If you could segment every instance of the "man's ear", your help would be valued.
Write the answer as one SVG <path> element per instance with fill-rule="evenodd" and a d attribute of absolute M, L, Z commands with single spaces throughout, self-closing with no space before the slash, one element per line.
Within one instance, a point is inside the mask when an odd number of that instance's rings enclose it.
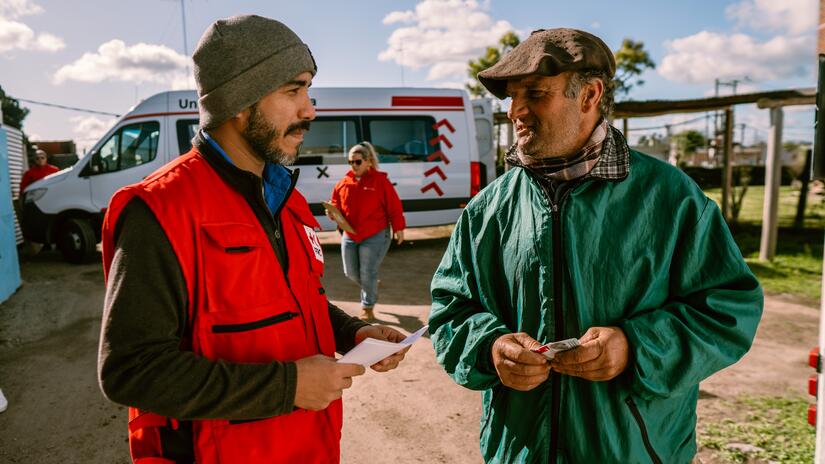
<path fill-rule="evenodd" d="M 594 78 L 584 85 L 581 91 L 581 108 L 583 113 L 588 113 L 594 110 L 598 111 L 599 103 L 604 94 L 604 84 L 602 80 Z"/>
<path fill-rule="evenodd" d="M 246 128 L 248 123 L 250 112 L 250 108 L 248 107 L 241 111 L 230 118 L 228 122 L 230 122 L 234 127 L 236 129 L 241 132 Z"/>

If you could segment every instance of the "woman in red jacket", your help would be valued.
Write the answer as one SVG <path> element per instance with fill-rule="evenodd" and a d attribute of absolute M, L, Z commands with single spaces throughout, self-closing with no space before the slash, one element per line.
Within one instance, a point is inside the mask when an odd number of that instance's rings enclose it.
<path fill-rule="evenodd" d="M 361 300 L 362 310 L 361 319 L 374 320 L 373 310 L 377 297 L 377 275 L 379 267 L 390 245 L 392 232 L 398 244 L 402 244 L 406 225 L 400 200 L 386 173 L 378 171 L 378 161 L 374 147 L 369 142 L 362 142 L 352 147 L 347 157 L 351 170 L 334 188 L 331 201 L 342 213 L 355 232 L 344 232 L 341 245 L 343 262 L 345 275 L 361 287 Z"/>

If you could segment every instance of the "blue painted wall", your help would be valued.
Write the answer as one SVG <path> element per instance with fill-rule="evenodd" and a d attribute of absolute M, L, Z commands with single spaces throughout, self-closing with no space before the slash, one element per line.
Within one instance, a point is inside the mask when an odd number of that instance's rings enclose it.
<path fill-rule="evenodd" d="M 0 125 L 0 302 L 5 301 L 17 290 L 21 283 L 20 271 L 16 243 L 14 221 L 14 213 L 11 195 L 8 156 L 8 148 L 6 131 Z"/>

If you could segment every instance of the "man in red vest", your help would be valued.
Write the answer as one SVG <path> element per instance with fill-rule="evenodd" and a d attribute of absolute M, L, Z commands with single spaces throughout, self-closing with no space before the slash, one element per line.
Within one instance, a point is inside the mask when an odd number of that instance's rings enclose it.
<path fill-rule="evenodd" d="M 36 152 L 34 160 L 36 164 L 26 171 L 23 176 L 20 185 L 20 192 L 21 196 L 26 187 L 32 183 L 60 170 L 57 166 L 52 165 L 48 163 L 47 153 L 43 150 L 39 149 Z"/>
<path fill-rule="evenodd" d="M 309 49 L 292 30 L 277 21 L 256 16 L 238 16 L 215 22 L 204 33 L 193 56 L 198 91 L 201 129 L 193 141 L 193 149 L 139 183 L 120 190 L 111 200 L 103 226 L 103 259 L 107 285 L 98 366 L 101 389 L 110 400 L 129 406 L 129 437 L 132 460 L 137 463 L 338 463 L 342 418 L 341 394 L 364 369 L 359 365 L 335 363 L 334 352 L 345 352 L 367 337 L 400 342 L 404 335 L 391 328 L 366 324 L 329 303 L 320 279 L 324 270 L 323 253 L 315 233 L 319 228 L 303 196 L 295 188 L 298 172 L 283 167 L 292 163 L 315 112 L 307 92 L 317 68 Z M 404 357 L 404 351 L 371 366 L 376 371 L 392 370 Z"/>

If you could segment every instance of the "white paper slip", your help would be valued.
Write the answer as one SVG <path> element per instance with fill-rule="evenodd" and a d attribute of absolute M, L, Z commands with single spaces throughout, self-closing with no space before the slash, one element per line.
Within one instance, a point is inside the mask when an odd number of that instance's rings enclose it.
<path fill-rule="evenodd" d="M 428 328 L 428 324 L 421 328 L 404 339 L 400 342 L 396 343 L 371 338 L 367 338 L 351 350 L 338 360 L 339 363 L 359 364 L 368 367 L 397 352 L 412 344 L 420 338 Z"/>

